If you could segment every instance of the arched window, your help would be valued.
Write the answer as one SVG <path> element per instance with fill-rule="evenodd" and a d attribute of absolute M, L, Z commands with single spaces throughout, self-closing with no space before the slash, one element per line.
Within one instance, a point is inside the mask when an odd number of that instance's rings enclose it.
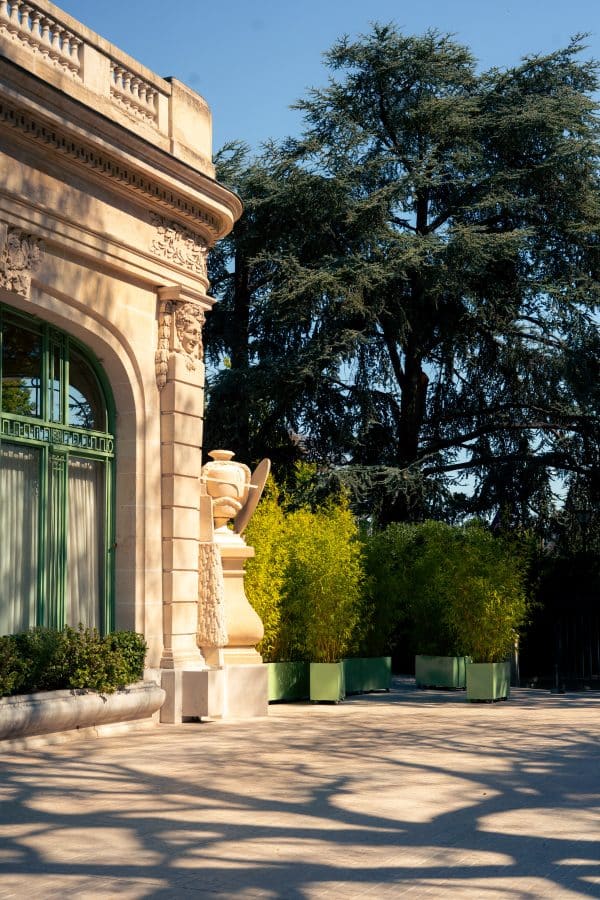
<path fill-rule="evenodd" d="M 13 633 L 37 624 L 57 627 L 82 623 L 108 632 L 113 626 L 113 468 L 114 448 L 112 402 L 103 373 L 83 347 L 66 333 L 0 305 L 1 366 L 0 371 L 0 634 Z"/>

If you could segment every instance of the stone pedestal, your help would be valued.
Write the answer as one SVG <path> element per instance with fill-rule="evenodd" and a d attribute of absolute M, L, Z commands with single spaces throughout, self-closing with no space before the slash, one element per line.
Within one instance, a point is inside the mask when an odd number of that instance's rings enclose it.
<path fill-rule="evenodd" d="M 244 586 L 244 567 L 246 560 L 254 556 L 254 549 L 246 545 L 242 538 L 227 529 L 226 533 L 215 532 L 215 538 L 220 551 L 223 568 L 225 603 L 225 618 L 228 637 L 228 642 L 223 651 L 223 663 L 228 666 L 243 666 L 262 664 L 262 658 L 255 648 L 265 634 L 262 622 L 245 595 Z"/>

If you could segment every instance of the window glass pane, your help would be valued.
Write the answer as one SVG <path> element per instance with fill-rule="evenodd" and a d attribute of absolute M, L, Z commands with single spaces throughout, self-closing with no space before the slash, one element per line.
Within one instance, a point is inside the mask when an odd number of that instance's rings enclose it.
<path fill-rule="evenodd" d="M 3 327 L 2 342 L 2 411 L 18 415 L 40 417 L 42 413 L 41 402 L 42 345 L 41 336 L 29 330 L 10 322 L 5 322 Z"/>
<path fill-rule="evenodd" d="M 96 377 L 89 364 L 75 348 L 71 347 L 69 361 L 69 390 L 68 405 L 69 425 L 84 428 L 105 431 L 107 426 L 104 400 Z"/>
<path fill-rule="evenodd" d="M 0 634 L 7 634 L 25 630 L 36 624 L 36 608 L 38 565 L 39 457 L 39 450 L 3 442 L 0 446 L 0 532 L 2 536 L 0 543 Z"/>
<path fill-rule="evenodd" d="M 68 466 L 68 575 L 66 605 L 66 623 L 72 625 L 101 626 L 100 599 L 104 594 L 104 564 L 105 546 L 104 523 L 104 486 L 105 466 L 101 461 L 71 457 Z"/>

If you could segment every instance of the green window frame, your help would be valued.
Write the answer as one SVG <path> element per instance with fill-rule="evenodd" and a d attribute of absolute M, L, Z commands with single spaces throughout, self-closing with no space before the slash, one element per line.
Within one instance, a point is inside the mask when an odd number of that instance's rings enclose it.
<path fill-rule="evenodd" d="M 28 545 L 35 546 L 36 579 L 27 588 L 34 599 L 21 598 L 0 596 L 0 603 L 29 603 L 28 623 L 59 628 L 68 623 L 77 626 L 72 610 L 79 611 L 77 594 L 78 586 L 75 555 L 85 560 L 78 565 L 86 567 L 85 540 L 93 542 L 94 587 L 88 576 L 87 591 L 94 594 L 95 607 L 90 617 L 102 633 L 114 630 L 114 568 L 115 408 L 109 384 L 100 364 L 91 351 L 73 337 L 38 318 L 0 304 L 0 449 L 16 458 L 21 453 L 38 472 L 29 491 L 36 494 L 33 517 L 37 519 L 37 534 L 28 538 Z M 94 502 L 86 512 L 87 535 L 77 535 L 77 476 L 81 471 L 92 486 Z M 14 376 L 11 367 L 14 357 L 19 357 L 21 368 L 27 374 Z M 19 509 L 17 504 L 10 521 L 19 522 Z M 83 615 L 81 624 L 91 624 Z M 10 339 L 17 350 L 11 353 Z"/>

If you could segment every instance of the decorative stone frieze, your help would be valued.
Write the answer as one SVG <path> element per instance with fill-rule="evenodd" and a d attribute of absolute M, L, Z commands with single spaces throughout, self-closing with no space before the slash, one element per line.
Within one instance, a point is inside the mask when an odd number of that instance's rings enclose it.
<path fill-rule="evenodd" d="M 188 300 L 161 300 L 159 308 L 158 345 L 155 359 L 157 384 L 160 391 L 164 387 L 167 377 L 169 357 L 172 353 L 184 357 L 188 371 L 195 371 L 203 358 L 202 328 L 205 320 L 203 309 Z"/>
<path fill-rule="evenodd" d="M 177 264 L 205 278 L 207 277 L 207 264 L 206 260 L 208 249 L 206 242 L 199 236 L 184 226 L 174 221 L 153 213 L 150 220 L 156 229 L 156 234 L 152 242 L 151 248 L 153 252 L 170 262 Z"/>
<path fill-rule="evenodd" d="M 17 228 L 0 225 L 0 287 L 28 298 L 30 294 L 32 272 L 37 269 L 41 261 L 44 250 L 44 245 L 42 240 Z"/>

